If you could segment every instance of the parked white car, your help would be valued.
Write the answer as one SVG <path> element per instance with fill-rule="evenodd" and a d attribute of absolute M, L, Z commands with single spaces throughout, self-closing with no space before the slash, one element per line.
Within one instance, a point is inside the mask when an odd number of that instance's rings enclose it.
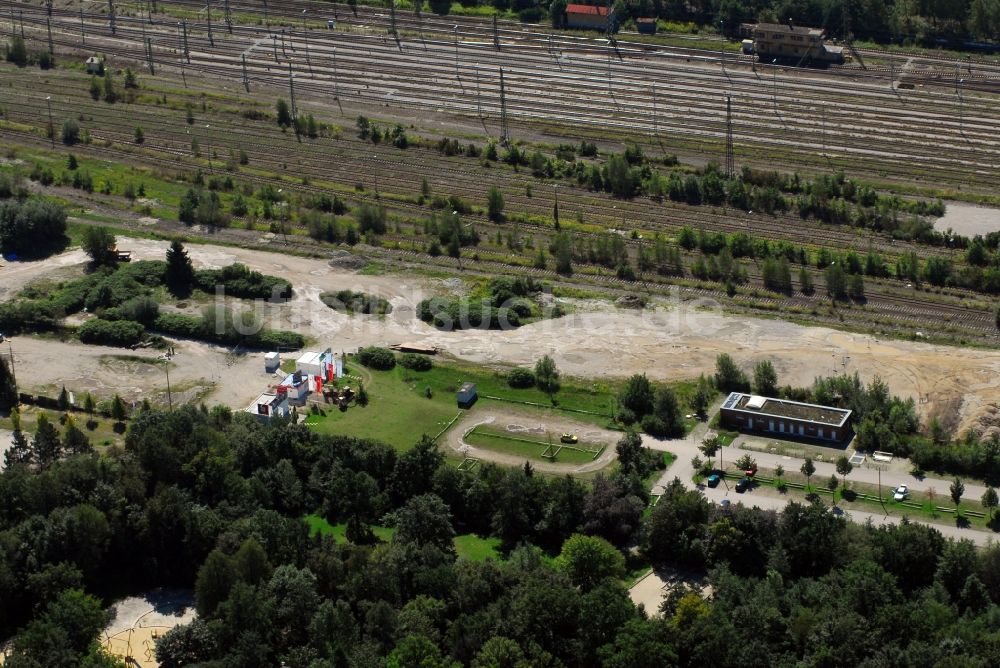
<path fill-rule="evenodd" d="M 893 495 L 893 499 L 898 502 L 906 500 L 909 494 L 908 488 L 906 485 L 900 484 L 895 490 Z"/>

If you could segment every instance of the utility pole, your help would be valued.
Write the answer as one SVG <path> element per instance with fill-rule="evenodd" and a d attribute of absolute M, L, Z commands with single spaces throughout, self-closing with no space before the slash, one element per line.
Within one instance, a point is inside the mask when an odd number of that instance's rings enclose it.
<path fill-rule="evenodd" d="M 229 34 L 232 34 L 233 30 L 232 25 L 232 21 L 229 0 L 224 0 L 225 23 L 227 24 Z"/>
<path fill-rule="evenodd" d="M 167 382 L 168 404 L 169 410 L 172 411 L 172 396 L 170 383 L 169 376 L 169 361 L 165 361 L 165 370 Z"/>
<path fill-rule="evenodd" d="M 155 75 L 153 53 L 151 43 L 151 38 L 146 38 L 147 57 L 148 61 L 148 67 L 151 75 Z"/>
<path fill-rule="evenodd" d="M 458 42 L 458 30 L 459 26 L 456 24 L 453 29 L 454 35 L 455 62 L 455 75 L 457 80 L 459 77 L 458 73 L 459 65 Z"/>
<path fill-rule="evenodd" d="M 277 51 L 277 35 L 272 34 L 273 50 L 273 54 L 275 62 L 279 62 Z"/>
<path fill-rule="evenodd" d="M 483 116 L 482 113 L 480 88 L 479 65 L 478 61 L 475 66 L 476 84 L 476 90 L 477 112 L 481 121 Z"/>
<path fill-rule="evenodd" d="M 724 52 L 725 45 L 724 24 L 724 20 L 720 20 L 720 36 L 721 40 L 720 47 L 720 62 L 723 73 L 725 70 L 725 50 Z"/>
<path fill-rule="evenodd" d="M 335 99 L 339 100 L 339 91 L 337 71 L 336 60 L 336 47 L 331 47 L 332 61 L 333 75 L 334 89 L 334 93 Z"/>
<path fill-rule="evenodd" d="M 81 28 L 81 39 L 83 44 L 87 43 L 86 42 L 86 35 L 84 19 L 82 5 L 79 11 L 80 24 Z M 11 4 L 11 9 L 12 17 L 13 19 L 13 4 Z"/>
<path fill-rule="evenodd" d="M 657 106 L 657 89 L 655 81 L 652 87 L 653 118 L 654 132 L 654 137 L 658 135 L 658 129 Z"/>
<path fill-rule="evenodd" d="M 114 0 L 109 0 L 109 23 L 111 32 L 113 36 L 116 35 L 115 10 L 114 4 Z"/>
<path fill-rule="evenodd" d="M 8 340 L 9 348 L 9 353 L 11 374 L 12 378 L 15 388 L 15 394 L 17 391 L 17 385 L 15 367 L 15 362 L 13 353 L 12 348 L 12 343 Z M 18 403 L 16 399 L 14 403 Z"/>
<path fill-rule="evenodd" d="M 268 13 L 268 9 L 267 0 L 263 0 L 264 14 L 264 18 L 265 26 L 269 26 Z"/>
<path fill-rule="evenodd" d="M 302 16 L 304 39 L 305 48 L 307 64 L 310 74 L 312 74 L 311 61 L 310 56 L 308 36 L 308 27 L 306 21 L 306 15 L 307 9 L 302 9 Z"/>
<path fill-rule="evenodd" d="M 389 0 L 390 18 L 390 32 L 393 36 L 397 36 L 395 4 L 394 0 Z"/>
<path fill-rule="evenodd" d="M 726 99 L 726 167 L 727 179 L 731 180 L 734 178 L 735 166 L 732 125 L 731 100 L 731 96 L 727 94 Z"/>
<path fill-rule="evenodd" d="M 773 89 L 773 98 L 774 110 L 776 115 L 778 114 L 777 101 L 776 97 L 777 91 L 776 75 L 777 65 L 777 59 L 772 60 Z"/>
<path fill-rule="evenodd" d="M 295 101 L 294 84 L 294 77 L 292 69 L 292 65 L 289 60 L 289 83 L 291 107 L 292 116 L 294 121 L 297 121 L 297 110 Z"/>
<path fill-rule="evenodd" d="M 500 50 L 500 44 L 498 30 L 498 18 L 495 13 L 492 18 L 493 30 L 493 38 L 494 46 L 496 50 Z"/>
<path fill-rule="evenodd" d="M 52 5 L 52 0 L 46 0 L 46 17 L 48 41 L 48 49 L 50 56 L 54 56 L 53 44 L 51 27 Z"/>
<path fill-rule="evenodd" d="M 186 19 L 182 19 L 183 39 L 183 47 L 185 58 L 190 65 L 190 56 L 188 42 L 186 26 Z"/>
<path fill-rule="evenodd" d="M 55 136 L 55 130 L 53 122 L 51 104 L 51 97 L 50 95 L 46 97 L 48 112 L 49 123 L 48 126 L 48 133 L 51 141 L 51 145 L 54 149 L 55 144 L 54 140 Z"/>
<path fill-rule="evenodd" d="M 211 9 L 210 0 L 206 0 L 207 29 L 208 33 L 208 37 L 210 45 L 214 47 L 214 42 L 212 29 L 211 14 Z"/>
<path fill-rule="evenodd" d="M 246 55 L 245 53 L 241 55 L 242 65 L 243 81 L 246 92 L 249 92 L 249 84 L 247 75 L 246 60 Z"/>
<path fill-rule="evenodd" d="M 500 85 L 501 119 L 501 144 L 505 145 L 508 144 L 510 139 L 509 134 L 508 119 L 505 92 L 505 82 L 503 69 L 501 66 L 500 71 Z"/>

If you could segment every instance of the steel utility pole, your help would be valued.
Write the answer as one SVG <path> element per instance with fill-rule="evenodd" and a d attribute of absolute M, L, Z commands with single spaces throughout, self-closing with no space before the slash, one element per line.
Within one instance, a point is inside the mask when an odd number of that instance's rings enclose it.
<path fill-rule="evenodd" d="M 190 55 L 188 41 L 186 26 L 186 19 L 182 19 L 183 41 L 183 47 L 185 58 L 190 65 Z"/>
<path fill-rule="evenodd" d="M 147 57 L 148 61 L 148 67 L 151 75 L 155 75 L 154 62 L 153 53 L 151 43 L 151 38 L 146 38 Z"/>
<path fill-rule="evenodd" d="M 233 32 L 231 13 L 230 9 L 229 0 L 224 0 L 225 23 L 227 24 L 228 31 L 231 35 Z"/>
<path fill-rule="evenodd" d="M 111 32 L 113 36 L 116 35 L 115 10 L 114 4 L 114 0 L 109 0 L 109 23 Z"/>
<path fill-rule="evenodd" d="M 48 125 L 48 132 L 50 139 L 52 148 L 54 148 L 55 144 L 54 140 L 55 136 L 55 130 L 52 117 L 51 100 L 51 96 L 47 96 L 46 98 L 48 113 L 49 124 Z"/>
<path fill-rule="evenodd" d="M 207 29 L 208 33 L 208 37 L 210 45 L 214 47 L 214 42 L 212 28 L 211 13 L 211 9 L 210 0 L 206 0 Z"/>
<path fill-rule="evenodd" d="M 654 137 L 658 136 L 658 129 L 657 106 L 657 88 L 655 82 L 652 87 L 653 120 L 654 132 Z"/>
<path fill-rule="evenodd" d="M 393 36 L 397 36 L 395 4 L 394 0 L 389 0 L 390 16 L 390 32 Z"/>
<path fill-rule="evenodd" d="M 482 112 L 481 101 L 480 88 L 479 65 L 478 61 L 475 66 L 476 84 L 476 90 L 477 112 L 481 121 L 482 119 Z"/>
<path fill-rule="evenodd" d="M 732 125 L 731 96 L 727 94 L 726 99 L 726 167 L 727 179 L 731 180 L 734 178 L 735 166 Z"/>
<path fill-rule="evenodd" d="M 46 21 L 47 25 L 48 47 L 49 55 L 54 57 L 53 43 L 51 27 L 52 5 L 52 0 L 46 0 Z"/>
<path fill-rule="evenodd" d="M 297 121 L 297 109 L 295 101 L 294 84 L 294 78 L 291 61 L 289 63 L 289 80 L 290 98 L 293 121 Z"/>
<path fill-rule="evenodd" d="M 776 96 L 777 92 L 776 73 L 777 69 L 777 59 L 772 60 L 773 89 L 773 101 L 775 114 L 777 115 L 778 111 L 777 106 L 777 100 Z"/>
<path fill-rule="evenodd" d="M 500 44 L 498 30 L 498 19 L 495 13 L 492 18 L 493 30 L 493 38 L 494 46 L 496 50 L 500 50 Z"/>
<path fill-rule="evenodd" d="M 86 44 L 86 35 L 84 19 L 82 5 L 79 11 L 80 24 L 81 28 L 81 38 L 82 44 Z M 12 15 L 13 18 L 13 9 L 11 9 Z M 10 5 L 13 7 L 13 4 Z"/>
<path fill-rule="evenodd" d="M 458 30 L 459 26 L 456 24 L 454 27 L 454 39 L 455 61 L 455 75 L 457 80 L 459 77 L 458 71 L 459 69 L 459 64 L 458 41 Z"/>
<path fill-rule="evenodd" d="M 169 361 L 165 361 L 165 370 L 167 382 L 168 404 L 169 410 L 173 411 L 172 410 L 172 396 L 169 375 Z"/>
<path fill-rule="evenodd" d="M 500 91 L 501 113 L 501 143 L 505 145 L 509 143 L 509 134 L 508 119 L 505 92 L 505 82 L 503 69 L 501 66 L 500 71 Z"/>
<path fill-rule="evenodd" d="M 337 71 L 336 58 L 336 47 L 331 47 L 332 61 L 333 76 L 334 90 L 334 95 L 335 99 L 339 100 L 339 91 Z"/>

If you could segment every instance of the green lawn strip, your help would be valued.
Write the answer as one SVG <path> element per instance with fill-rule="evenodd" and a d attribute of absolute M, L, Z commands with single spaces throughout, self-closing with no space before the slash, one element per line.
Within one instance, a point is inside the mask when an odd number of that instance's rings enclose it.
<path fill-rule="evenodd" d="M 882 490 L 884 500 L 884 511 L 894 515 L 918 517 L 942 524 L 950 524 L 956 521 L 955 507 L 945 490 L 940 490 L 933 501 L 928 499 L 916 500 L 918 495 L 925 496 L 923 492 L 912 492 L 906 503 L 892 500 L 893 486 L 885 485 Z M 856 493 L 852 500 L 845 498 L 840 487 L 833 493 L 824 485 L 815 483 L 818 477 L 813 475 L 813 483 L 808 486 L 809 491 L 831 498 L 840 507 L 847 511 L 854 509 L 872 512 L 883 512 L 883 505 L 878 499 L 878 487 L 873 485 L 849 483 L 851 492 Z M 963 500 L 959 507 L 963 518 L 971 525 L 982 529 L 988 527 L 984 510 L 979 503 Z M 805 498 L 807 491 L 802 483 L 789 481 L 786 473 L 785 480 L 785 494 L 793 494 Z M 779 480 L 759 475 L 755 477 L 755 485 L 763 487 L 778 488 Z M 730 472 L 725 476 L 731 480 L 738 480 L 742 475 Z M 984 514 L 983 518 L 970 514 L 970 511 L 977 514 Z"/>
<path fill-rule="evenodd" d="M 477 562 L 482 562 L 488 559 L 501 560 L 502 556 L 499 550 L 501 542 L 499 538 L 491 537 L 484 537 L 474 534 L 461 534 L 454 537 L 454 544 L 458 557 Z M 325 518 L 311 513 L 303 518 L 308 525 L 310 538 L 317 535 L 331 535 L 337 543 L 348 543 L 346 533 L 347 523 L 330 524 Z M 371 530 L 378 539 L 385 542 L 391 541 L 396 531 L 395 527 L 387 527 L 372 525 Z"/>
<path fill-rule="evenodd" d="M 542 453 L 550 446 L 546 440 L 537 440 L 487 431 L 481 425 L 465 436 L 465 441 L 476 446 L 519 456 L 523 456 L 542 461 L 553 461 L 557 463 L 585 463 L 593 461 L 596 452 L 572 448 L 559 443 L 557 438 L 553 438 L 552 449 L 557 453 L 551 460 L 547 457 L 543 457 Z"/>

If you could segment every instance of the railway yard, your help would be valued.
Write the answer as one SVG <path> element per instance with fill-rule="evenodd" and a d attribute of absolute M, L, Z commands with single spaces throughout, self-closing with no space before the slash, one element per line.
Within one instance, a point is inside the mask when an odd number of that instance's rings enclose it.
<path fill-rule="evenodd" d="M 116 3 L 113 20 L 106 4 L 91 2 L 6 2 L 0 3 L 2 30 L 24 35 L 31 53 L 54 47 L 57 68 L 0 66 L 5 161 L 27 174 L 33 165 L 59 173 L 70 150 L 95 177 L 93 193 L 57 181 L 46 189 L 75 206 L 77 220 L 113 225 L 138 233 L 201 235 L 226 242 L 323 256 L 333 249 L 308 235 L 309 202 L 322 195 L 336 195 L 355 211 L 364 204 L 385 207 L 385 232 L 367 236 L 350 251 L 391 270 L 482 276 L 523 274 L 545 279 L 564 294 L 615 298 L 627 294 L 717 300 L 726 310 L 857 329 L 880 336 L 992 345 L 997 339 L 994 291 L 900 273 L 900 260 L 946 263 L 954 276 L 969 269 L 963 239 L 910 232 L 931 229 L 936 215 L 926 203 L 957 201 L 996 206 L 1000 174 L 1000 63 L 982 59 L 955 59 L 924 53 L 863 52 L 866 62 L 810 70 L 760 64 L 733 51 L 709 51 L 621 38 L 615 41 L 553 33 L 512 23 L 457 17 L 312 2 L 283 2 L 255 3 Z M 795 173 L 796 184 L 838 173 L 887 201 L 883 224 L 828 224 L 791 206 L 764 213 L 724 202 L 694 204 L 647 189 L 624 197 L 593 187 L 586 174 L 629 146 L 637 147 L 645 174 L 703 174 L 708 163 L 725 163 L 727 131 L 731 133 L 735 167 Z M 736 270 L 704 273 L 706 254 L 679 241 L 685 229 L 771 244 L 792 261 L 785 290 L 767 284 L 761 252 L 728 258 Z M 250 213 L 233 212 L 228 227 L 187 226 L 177 220 L 177 202 L 197 178 L 208 182 L 228 211 L 241 199 Z M 828 265 L 849 254 L 882 268 L 865 274 L 863 295 L 832 300 L 826 287 Z M 93 93 L 81 63 L 92 54 L 103 56 L 120 89 L 127 68 L 140 82 L 112 105 Z M 427 232 L 452 210 L 479 239 L 449 258 Z M 313 137 L 277 127 L 274 112 L 277 99 L 292 99 L 292 113 L 318 121 Z M 50 118 L 54 136 L 69 117 L 78 120 L 86 139 L 69 148 L 46 136 Z M 642 265 L 660 243 L 681 251 L 669 272 Z M 554 266 L 555 247 L 568 234 L 575 245 L 572 276 Z M 492 185 L 504 196 L 503 220 L 490 220 L 484 202 Z M 355 121 L 361 114 L 386 132 L 382 144 L 360 136 Z M 503 127 L 526 158 L 521 165 L 504 162 Z M 143 185 L 146 198 L 125 198 L 125 185 Z M 581 139 L 599 149 L 597 156 L 577 154 Z M 405 149 L 393 145 L 392 128 L 407 137 Z M 543 169 L 529 163 L 536 152 L 547 162 Z"/>

